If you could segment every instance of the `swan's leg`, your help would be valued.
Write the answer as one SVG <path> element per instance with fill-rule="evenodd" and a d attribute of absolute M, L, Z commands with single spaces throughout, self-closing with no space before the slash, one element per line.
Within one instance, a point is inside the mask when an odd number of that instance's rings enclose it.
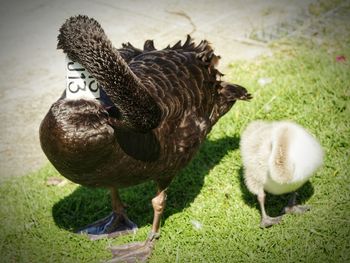
<path fill-rule="evenodd" d="M 151 231 L 151 235 L 159 236 L 160 223 L 162 214 L 163 214 L 165 208 L 167 195 L 166 194 L 166 189 L 158 189 L 157 195 L 152 200 L 152 204 L 154 211 L 154 215 L 152 227 Z"/>
<path fill-rule="evenodd" d="M 127 216 L 122 203 L 117 189 L 112 187 L 111 191 L 112 207 L 112 213 L 108 216 L 89 225 L 83 228 L 78 230 L 76 233 L 87 234 L 90 239 L 94 240 L 106 237 L 110 237 L 109 238 L 127 234 L 132 233 L 137 230 L 137 225 L 132 222 Z"/>
<path fill-rule="evenodd" d="M 146 262 L 151 255 L 155 240 L 159 237 L 160 221 L 165 207 L 166 199 L 166 189 L 158 188 L 158 192 L 156 196 L 152 200 L 152 204 L 154 211 L 154 217 L 151 231 L 148 237 L 144 242 L 140 242 L 132 243 L 120 246 L 112 247 L 111 250 L 114 258 L 107 262 L 115 262 Z"/>
<path fill-rule="evenodd" d="M 296 199 L 298 194 L 296 193 L 298 192 L 293 192 L 292 195 L 291 199 L 289 201 L 288 205 L 284 208 L 283 212 L 286 213 L 297 214 L 301 214 L 305 212 L 310 210 L 310 206 L 304 205 L 297 205 L 297 203 Z"/>
<path fill-rule="evenodd" d="M 265 210 L 265 195 L 264 191 L 261 191 L 258 195 L 258 199 L 261 210 L 261 220 L 260 227 L 262 227 L 263 228 L 272 226 L 272 225 L 280 223 L 282 216 L 274 217 L 272 217 L 268 216 Z"/>

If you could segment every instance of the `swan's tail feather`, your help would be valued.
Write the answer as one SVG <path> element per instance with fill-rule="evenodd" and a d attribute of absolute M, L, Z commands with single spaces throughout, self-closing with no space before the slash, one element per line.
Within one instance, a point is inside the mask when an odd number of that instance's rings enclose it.
<path fill-rule="evenodd" d="M 226 100 L 231 102 L 232 101 L 241 100 L 250 101 L 248 100 L 252 99 L 252 95 L 243 87 L 237 84 L 232 84 L 225 82 L 221 82 L 221 86 L 220 93 L 222 95 L 226 98 Z"/>

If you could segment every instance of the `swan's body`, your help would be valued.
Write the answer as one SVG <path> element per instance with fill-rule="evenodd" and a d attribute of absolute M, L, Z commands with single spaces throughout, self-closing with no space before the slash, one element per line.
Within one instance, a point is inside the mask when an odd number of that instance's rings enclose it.
<path fill-rule="evenodd" d="M 249 99 L 250 95 L 240 86 L 219 81 L 220 74 L 215 68 L 218 58 L 206 40 L 196 46 L 189 37 L 182 46 L 180 40 L 175 46 L 160 50 L 155 49 L 152 41 L 146 41 L 143 50 L 135 48 L 128 43 L 118 50 L 114 48 L 101 27 L 96 21 L 85 16 L 77 16 L 67 20 L 60 30 L 58 47 L 62 49 L 70 59 L 78 62 L 96 79 L 103 91 L 100 100 L 70 100 L 63 97 L 53 104 L 41 125 L 40 132 L 41 145 L 48 158 L 62 175 L 75 182 L 83 185 L 112 188 L 113 211 L 118 222 L 126 222 L 122 227 L 118 225 L 117 229 L 129 229 L 134 227 L 128 220 L 116 189 L 141 183 L 153 179 L 158 185 L 158 194 L 152 201 L 154 212 L 154 218 L 151 235 L 147 242 L 148 246 L 159 231 L 160 218 L 165 206 L 165 191 L 175 174 L 190 161 L 209 132 L 218 119 L 227 112 L 238 99 Z M 107 224 L 96 223 L 85 230 L 91 234 L 106 234 L 115 231 Z"/>
<path fill-rule="evenodd" d="M 288 121 L 275 122 L 253 121 L 246 129 L 242 135 L 240 146 L 244 169 L 245 183 L 250 191 L 262 199 L 264 199 L 264 191 L 277 195 L 293 192 L 303 185 L 322 164 L 323 160 L 323 151 L 319 143 L 312 135 L 299 125 Z"/>

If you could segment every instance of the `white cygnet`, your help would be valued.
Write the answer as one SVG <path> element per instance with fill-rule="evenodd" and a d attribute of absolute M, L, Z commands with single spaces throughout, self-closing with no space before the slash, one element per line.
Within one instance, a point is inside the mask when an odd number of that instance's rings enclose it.
<path fill-rule="evenodd" d="M 266 214 L 265 207 L 265 191 L 275 195 L 277 195 L 294 192 L 291 200 L 288 205 L 283 211 L 287 213 L 300 213 L 309 210 L 307 206 L 296 205 L 296 190 L 303 185 L 323 162 L 323 152 L 322 148 L 316 139 L 307 131 L 299 125 L 289 121 L 269 122 L 259 120 L 251 122 L 241 136 L 240 148 L 243 162 L 245 183 L 250 192 L 257 195 L 261 210 L 261 227 L 267 227 L 279 223 L 283 216 L 274 217 L 270 217 Z"/>

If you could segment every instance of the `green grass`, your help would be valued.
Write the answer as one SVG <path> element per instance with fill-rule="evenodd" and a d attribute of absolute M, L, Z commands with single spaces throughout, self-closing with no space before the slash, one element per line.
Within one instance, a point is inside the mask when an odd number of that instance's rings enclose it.
<path fill-rule="evenodd" d="M 279 43 L 273 57 L 262 58 L 253 62 L 236 62 L 229 70 L 228 78 L 248 88 L 255 98 L 249 103 L 239 102 L 214 128 L 190 165 L 179 174 L 169 188 L 167 206 L 162 222 L 161 237 L 157 243 L 150 262 L 350 262 L 350 187 L 349 160 L 350 126 L 349 122 L 350 74 L 350 37 L 336 41 L 329 41 L 320 46 L 312 43 L 293 42 Z M 0 256 L 1 262 L 97 262 L 112 257 L 106 247 L 116 244 L 121 244 L 135 240 L 144 240 L 149 232 L 153 213 L 150 201 L 155 191 L 154 185 L 150 183 L 123 190 L 121 196 L 129 206 L 128 214 L 141 228 L 135 235 L 91 242 L 83 236 L 73 234 L 72 230 L 85 225 L 109 213 L 110 207 L 108 192 L 102 189 L 89 189 L 70 183 L 60 187 L 46 186 L 47 178 L 59 175 L 50 164 L 38 171 L 25 177 L 11 180 L 0 185 Z M 312 210 L 304 215 L 286 215 L 281 224 L 268 229 L 259 229 L 260 215 L 256 198 L 247 191 L 243 183 L 239 145 L 240 133 L 249 122 L 256 119 L 276 120 L 281 119 L 294 120 L 307 128 L 319 139 L 325 150 L 325 164 L 300 191 L 300 201 L 312 206 Z M 288 196 L 268 196 L 267 209 L 271 215 L 276 215 L 287 202 Z M 272 82 L 262 87 L 258 83 L 258 79 L 266 77 L 271 78 Z M 336 62 L 336 55 L 344 55 L 348 60 L 344 63 Z M 201 228 L 194 228 L 194 221 L 200 222 Z"/>

